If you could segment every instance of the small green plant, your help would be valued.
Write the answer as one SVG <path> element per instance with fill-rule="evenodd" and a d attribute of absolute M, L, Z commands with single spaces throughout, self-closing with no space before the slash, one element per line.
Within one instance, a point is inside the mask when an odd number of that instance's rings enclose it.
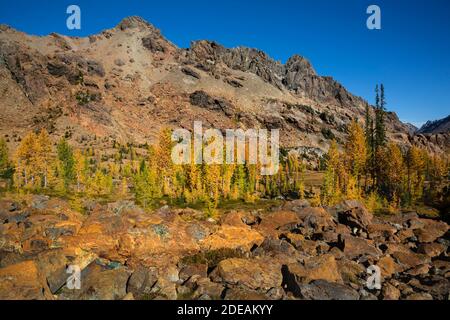
<path fill-rule="evenodd" d="M 302 109 L 304 112 L 314 115 L 315 113 L 314 109 L 310 106 L 306 105 L 298 105 L 298 108 Z"/>
<path fill-rule="evenodd" d="M 88 104 L 92 99 L 91 95 L 87 92 L 79 91 L 76 95 L 76 99 L 78 102 L 78 104 L 83 106 L 84 105 Z"/>
<path fill-rule="evenodd" d="M 162 224 L 158 224 L 160 225 L 154 225 L 153 228 L 154 232 L 159 236 L 163 238 L 168 236 L 169 232 L 168 227 Z"/>
<path fill-rule="evenodd" d="M 334 115 L 330 114 L 327 112 L 322 112 L 319 117 L 324 122 L 328 124 L 333 124 L 335 123 L 335 119 Z"/>

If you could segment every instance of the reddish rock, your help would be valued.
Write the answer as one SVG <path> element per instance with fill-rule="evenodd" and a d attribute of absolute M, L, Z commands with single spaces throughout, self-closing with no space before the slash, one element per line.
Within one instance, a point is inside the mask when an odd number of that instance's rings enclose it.
<path fill-rule="evenodd" d="M 278 237 L 279 233 L 290 229 L 294 225 L 300 222 L 298 215 L 294 212 L 290 211 L 277 211 L 267 215 L 262 216 L 262 220 L 257 228 L 262 234 L 271 236 Z"/>
<path fill-rule="evenodd" d="M 307 300 L 318 300 L 322 301 L 327 300 L 359 300 L 360 296 L 357 291 L 347 286 L 338 283 L 323 281 L 325 280 L 318 280 L 311 283 L 300 286 L 299 291 L 299 296 Z"/>
<path fill-rule="evenodd" d="M 310 205 L 308 201 L 306 200 L 295 200 L 291 201 L 287 201 L 283 206 L 282 209 L 286 211 L 291 211 L 298 212 L 306 208 L 310 207 Z"/>
<path fill-rule="evenodd" d="M 425 275 L 429 274 L 430 268 L 431 267 L 427 264 L 423 264 L 425 265 L 420 265 L 411 269 L 407 271 L 406 270 L 406 274 L 413 276 Z"/>
<path fill-rule="evenodd" d="M 138 266 L 134 271 L 130 277 L 127 284 L 127 292 L 132 293 L 135 298 L 140 299 L 151 293 L 152 288 L 158 280 L 157 275 L 157 270 L 154 268 L 147 268 L 142 266 Z"/>
<path fill-rule="evenodd" d="M 402 243 L 415 236 L 414 231 L 413 229 L 403 229 L 397 233 L 397 236 L 400 242 L 402 242 Z"/>
<path fill-rule="evenodd" d="M 382 293 L 383 300 L 399 300 L 401 296 L 401 294 L 400 290 L 396 288 L 396 287 L 389 283 L 384 283 L 382 289 Z"/>
<path fill-rule="evenodd" d="M 314 280 L 325 280 L 331 282 L 335 282 L 342 283 L 342 278 L 336 261 L 334 256 L 330 254 L 326 254 L 321 256 L 316 257 L 312 257 L 308 259 L 303 263 L 292 263 L 288 265 L 284 268 L 284 272 L 287 278 L 289 278 L 291 283 L 308 283 Z"/>
<path fill-rule="evenodd" d="M 384 239 L 388 239 L 393 236 L 394 236 L 397 231 L 397 229 L 389 224 L 375 223 L 373 224 L 368 225 L 367 230 L 370 239 L 375 239 L 379 238 Z"/>
<path fill-rule="evenodd" d="M 207 277 L 208 268 L 208 264 L 203 264 L 200 263 L 196 264 L 192 264 L 182 267 L 179 274 L 180 279 L 184 280 L 185 281 L 191 277 L 195 275 L 197 275 L 203 277 Z"/>
<path fill-rule="evenodd" d="M 297 213 L 299 218 L 301 219 L 301 225 L 306 234 L 318 233 L 329 230 L 335 227 L 336 223 L 332 215 L 323 208 L 317 208 L 309 207 L 298 211 Z"/>
<path fill-rule="evenodd" d="M 355 228 L 366 230 L 367 226 L 372 223 L 373 215 L 366 208 L 361 202 L 353 200 L 347 200 L 340 204 L 335 207 L 338 216 L 339 222 L 349 226 L 351 228 Z"/>
<path fill-rule="evenodd" d="M 224 215 L 221 220 L 221 224 L 224 225 L 228 225 L 238 227 L 246 227 L 246 226 L 245 222 L 244 224 L 245 214 L 241 212 L 234 211 Z"/>
<path fill-rule="evenodd" d="M 262 293 L 246 289 L 240 288 L 232 288 L 226 290 L 225 300 L 234 301 L 259 301 L 268 300 L 268 297 L 263 294 Z"/>
<path fill-rule="evenodd" d="M 344 258 L 345 259 L 338 260 L 337 263 L 339 271 L 344 282 L 345 283 L 351 283 L 358 284 L 359 286 L 360 278 L 364 275 L 365 277 L 366 270 L 364 266 L 354 261 L 349 260 Z"/>
<path fill-rule="evenodd" d="M 445 245 L 437 243 L 426 243 L 428 244 L 423 244 L 419 245 L 418 249 L 418 253 L 424 254 L 432 258 L 436 257 L 442 254 L 447 248 Z"/>
<path fill-rule="evenodd" d="M 257 246 L 261 245 L 264 240 L 263 236 L 258 232 L 247 227 L 236 227 L 224 225 L 214 233 L 204 239 L 200 243 L 201 249 L 207 251 L 217 250 L 222 249 L 242 249 L 248 252 L 253 246 Z"/>
<path fill-rule="evenodd" d="M 385 278 L 390 278 L 393 274 L 402 270 L 402 268 L 396 263 L 392 257 L 388 256 L 383 256 L 385 257 L 380 258 L 378 262 L 377 261 L 377 266 L 380 268 L 382 276 Z"/>
<path fill-rule="evenodd" d="M 433 297 L 428 293 L 415 293 L 406 297 L 406 300 L 416 300 L 420 301 L 427 300 L 433 300 Z"/>
<path fill-rule="evenodd" d="M 35 262 L 31 261 L 26 261 L 0 269 L 0 300 L 52 300 L 54 298 L 47 284 L 44 275 L 39 270 Z"/>
<path fill-rule="evenodd" d="M 449 226 L 445 222 L 439 221 L 421 219 L 425 226 L 421 228 L 414 230 L 414 232 L 418 239 L 422 243 L 431 243 L 435 241 L 439 238 L 445 235 L 449 229 Z"/>
<path fill-rule="evenodd" d="M 357 258 L 361 256 L 371 256 L 376 258 L 381 256 L 382 252 L 378 249 L 368 240 L 361 238 L 354 237 L 350 236 L 343 236 L 339 239 L 344 253 L 348 258 L 353 259 Z"/>
<path fill-rule="evenodd" d="M 415 267 L 419 265 L 426 264 L 430 262 L 430 258 L 425 255 L 419 254 L 417 254 L 413 252 L 394 252 L 393 255 L 397 262 L 407 268 L 411 268 Z"/>
<path fill-rule="evenodd" d="M 101 266 L 94 263 L 82 274 L 81 281 L 81 290 L 71 290 L 66 287 L 65 286 L 62 293 L 58 298 L 62 300 L 119 300 L 124 298 L 127 293 L 126 288 L 130 273 L 123 267 L 111 270 L 106 270 Z"/>
<path fill-rule="evenodd" d="M 239 259 L 228 259 L 220 262 L 217 268 L 217 274 L 225 283 L 236 285 L 240 285 L 253 290 L 259 289 L 268 290 L 275 287 L 280 287 L 282 283 L 281 265 L 280 265 L 269 260 L 261 260 L 253 259 L 255 260 Z"/>

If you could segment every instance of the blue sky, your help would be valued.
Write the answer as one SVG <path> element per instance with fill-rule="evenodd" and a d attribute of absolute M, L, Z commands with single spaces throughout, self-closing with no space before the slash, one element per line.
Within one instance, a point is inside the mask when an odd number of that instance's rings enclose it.
<path fill-rule="evenodd" d="M 284 62 L 293 54 L 300 54 L 309 59 L 319 74 L 333 76 L 352 92 L 372 102 L 375 84 L 381 82 L 385 84 L 389 109 L 397 112 L 402 120 L 418 124 L 434 119 L 442 118 L 450 114 L 450 1 L 446 0 L 338 0 L 318 0 L 312 1 L 290 0 L 230 0 L 226 1 L 198 0 L 171 1 L 127 0 L 94 1 L 70 0 L 12 1 L 0 0 L 0 23 L 5 23 L 19 30 L 38 35 L 43 35 L 53 32 L 75 36 L 89 35 L 114 26 L 124 17 L 137 14 L 160 28 L 166 37 L 180 47 L 188 47 L 191 40 L 207 39 L 215 40 L 228 47 L 245 46 L 262 49 L 275 59 Z M 82 30 L 72 32 L 66 28 L 66 7 L 71 4 L 80 5 L 82 13 Z M 372 4 L 380 5 L 382 14 L 382 30 L 367 30 L 366 25 L 366 8 Z"/>

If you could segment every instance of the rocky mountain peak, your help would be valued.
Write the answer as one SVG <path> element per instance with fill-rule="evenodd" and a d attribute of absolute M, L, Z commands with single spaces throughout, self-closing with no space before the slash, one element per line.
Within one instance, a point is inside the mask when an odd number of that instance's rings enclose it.
<path fill-rule="evenodd" d="M 9 26 L 5 24 L 0 24 L 0 32 L 4 32 L 12 30 L 13 29 Z"/>
<path fill-rule="evenodd" d="M 301 56 L 296 54 L 289 58 L 285 65 L 285 66 L 287 73 L 291 72 L 300 73 L 306 76 L 317 75 L 316 72 L 310 62 L 305 58 Z"/>
<path fill-rule="evenodd" d="M 446 133 L 450 132 L 450 115 L 443 119 L 433 121 L 429 121 L 417 132 L 420 133 L 425 134 L 429 133 L 431 134 L 442 133 Z"/>
<path fill-rule="evenodd" d="M 144 19 L 138 16 L 131 16 L 123 19 L 115 28 L 123 31 L 129 29 L 134 29 L 138 28 L 141 30 L 149 29 L 151 30 L 155 30 L 159 32 L 159 30 L 157 29 L 151 24 Z"/>

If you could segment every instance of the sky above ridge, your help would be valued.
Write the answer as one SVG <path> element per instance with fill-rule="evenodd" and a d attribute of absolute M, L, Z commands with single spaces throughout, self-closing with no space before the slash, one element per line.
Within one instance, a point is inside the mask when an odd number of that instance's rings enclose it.
<path fill-rule="evenodd" d="M 97 1 L 72 0 L 12 1 L 0 0 L 0 23 L 5 23 L 21 31 L 37 35 L 45 35 L 53 32 L 73 36 L 82 36 L 94 34 L 117 25 L 125 16 L 138 15 L 158 27 L 166 38 L 180 47 L 188 47 L 191 41 L 203 39 L 216 41 L 228 47 L 245 46 L 261 49 L 274 59 L 284 62 L 292 55 L 299 54 L 309 59 L 319 74 L 333 77 L 340 82 L 351 92 L 373 103 L 375 83 L 384 83 L 388 102 L 388 109 L 397 112 L 401 120 L 419 126 L 428 120 L 443 118 L 450 114 L 450 1 L 446 0 L 318 0 L 314 1 L 288 0 L 235 0 L 221 1 L 201 0 L 179 1 L 123 0 Z M 71 3 L 81 7 L 81 30 L 69 30 L 66 26 L 66 9 Z M 381 30 L 370 30 L 366 27 L 367 7 L 376 3 L 381 9 Z"/>

